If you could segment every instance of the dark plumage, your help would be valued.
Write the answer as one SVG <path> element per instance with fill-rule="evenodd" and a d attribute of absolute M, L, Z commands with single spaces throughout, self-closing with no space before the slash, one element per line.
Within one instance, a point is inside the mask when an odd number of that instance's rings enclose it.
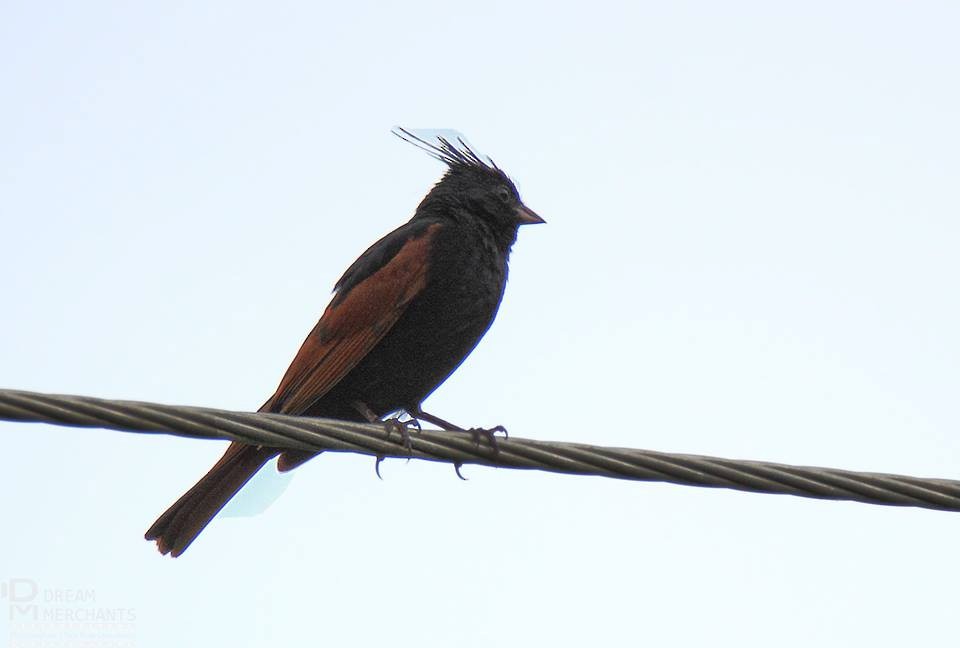
<path fill-rule="evenodd" d="M 421 411 L 420 403 L 460 365 L 493 322 L 504 291 L 509 253 L 520 225 L 544 222 L 523 204 L 512 181 L 490 160 L 483 160 L 462 140 L 439 138 L 439 144 L 432 144 L 401 128 L 393 132 L 448 165 L 446 173 L 421 202 L 412 219 L 371 246 L 347 270 L 335 287 L 335 296 L 299 350 L 276 391 L 259 411 L 367 421 L 403 410 L 416 417 L 448 427 L 445 421 Z M 145 534 L 165 554 L 180 555 L 233 495 L 269 460 L 279 454 L 278 469 L 290 470 L 314 455 L 234 442 L 205 476 L 165 512 Z"/>

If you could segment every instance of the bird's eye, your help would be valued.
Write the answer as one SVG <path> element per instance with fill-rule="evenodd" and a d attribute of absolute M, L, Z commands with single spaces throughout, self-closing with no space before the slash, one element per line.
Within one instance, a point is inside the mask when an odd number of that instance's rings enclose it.
<path fill-rule="evenodd" d="M 500 200 L 504 202 L 509 202 L 512 198 L 512 194 L 508 188 L 504 186 L 502 186 L 498 189 L 497 194 Z"/>

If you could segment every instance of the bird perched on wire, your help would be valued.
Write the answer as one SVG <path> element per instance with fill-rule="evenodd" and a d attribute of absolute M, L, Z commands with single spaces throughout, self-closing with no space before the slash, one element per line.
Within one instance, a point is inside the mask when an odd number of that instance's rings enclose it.
<path fill-rule="evenodd" d="M 410 220 L 375 243 L 354 262 L 336 284 L 332 300 L 298 352 L 275 392 L 258 411 L 372 422 L 401 411 L 446 429 L 462 429 L 422 410 L 421 403 L 460 365 L 492 324 L 504 292 L 509 254 L 520 225 L 545 222 L 522 202 L 513 181 L 488 158 L 483 159 L 460 136 L 439 136 L 432 142 L 400 127 L 392 132 L 447 165 L 445 174 L 423 199 Z M 209 472 L 157 519 L 145 535 L 164 554 L 181 555 L 219 511 L 263 465 L 276 456 L 279 471 L 291 470 L 315 454 L 233 442 Z M 398 427 L 396 417 L 387 424 Z"/>

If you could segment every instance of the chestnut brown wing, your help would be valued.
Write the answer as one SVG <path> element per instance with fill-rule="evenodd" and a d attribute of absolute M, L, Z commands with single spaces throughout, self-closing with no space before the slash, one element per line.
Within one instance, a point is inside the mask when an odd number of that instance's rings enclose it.
<path fill-rule="evenodd" d="M 276 392 L 259 410 L 288 414 L 302 414 L 320 399 L 358 364 L 395 324 L 411 301 L 422 291 L 426 284 L 431 244 L 441 224 L 433 224 L 410 236 L 386 263 L 334 299 L 304 342 L 284 376 Z"/>

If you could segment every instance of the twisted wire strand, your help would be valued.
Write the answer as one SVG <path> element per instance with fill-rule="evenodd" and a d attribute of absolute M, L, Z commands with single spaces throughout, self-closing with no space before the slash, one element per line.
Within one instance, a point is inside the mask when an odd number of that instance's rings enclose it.
<path fill-rule="evenodd" d="M 622 448 L 513 438 L 499 440 L 496 453 L 486 441 L 476 444 L 469 434 L 426 429 L 410 435 L 410 449 L 396 433 L 389 437 L 384 426 L 327 419 L 244 412 L 0 389 L 0 420 L 36 422 L 73 426 L 103 428 L 129 432 L 169 434 L 192 438 L 233 440 L 279 448 L 359 453 L 379 457 L 415 458 L 458 464 L 470 463 L 490 466 L 708 487 L 895 506 L 906 506 L 960 512 L 960 481 L 809 467 Z"/>

